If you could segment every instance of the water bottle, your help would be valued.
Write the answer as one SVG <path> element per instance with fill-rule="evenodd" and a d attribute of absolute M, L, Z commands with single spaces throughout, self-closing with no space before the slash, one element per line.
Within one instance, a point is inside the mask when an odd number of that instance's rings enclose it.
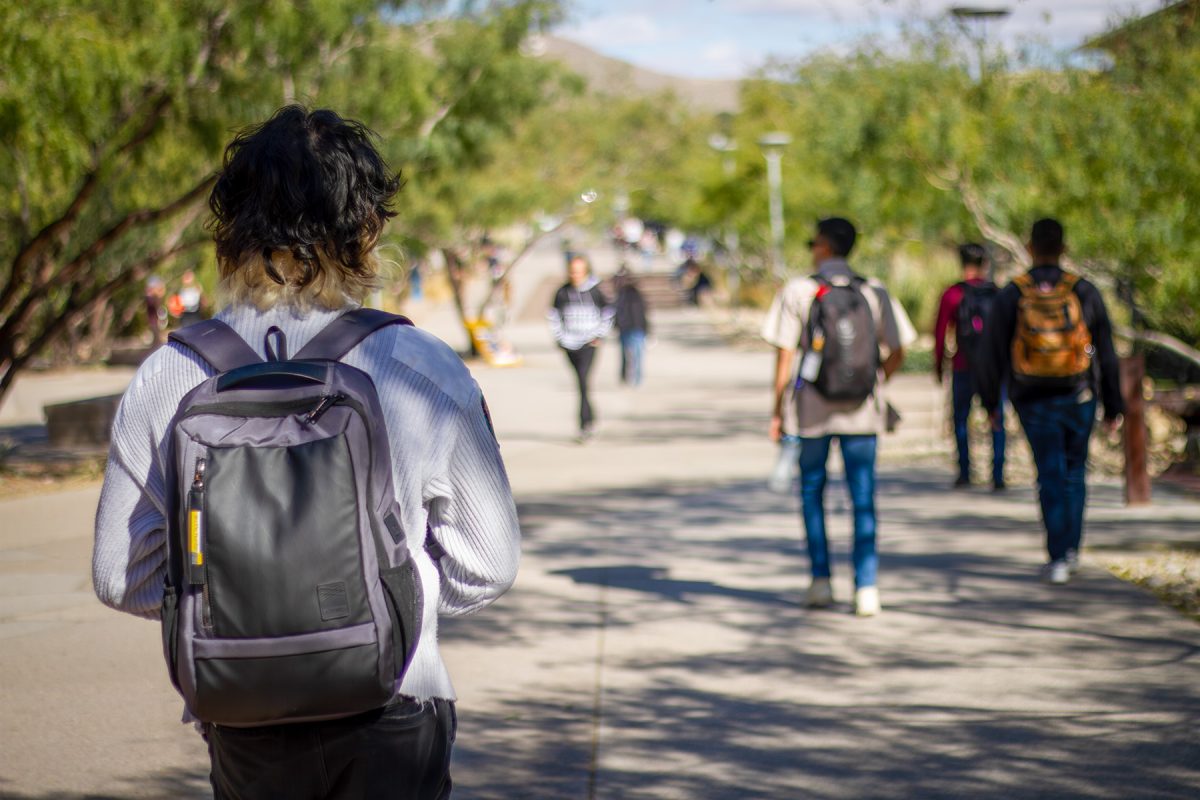
<path fill-rule="evenodd" d="M 782 494 L 787 493 L 791 490 L 794 479 L 798 473 L 798 463 L 800 443 L 799 437 L 791 435 L 785 435 L 780 439 L 779 453 L 774 467 L 771 472 L 767 483 L 770 491 Z"/>

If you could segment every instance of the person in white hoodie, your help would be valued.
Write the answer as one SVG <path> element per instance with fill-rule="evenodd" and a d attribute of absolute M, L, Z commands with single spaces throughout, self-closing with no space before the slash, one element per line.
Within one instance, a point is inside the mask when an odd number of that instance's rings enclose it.
<path fill-rule="evenodd" d="M 586 258 L 574 255 L 568 265 L 568 282 L 558 289 L 548 315 L 553 335 L 557 344 L 563 349 L 576 376 L 580 397 L 578 442 L 586 442 L 592 435 L 595 416 L 589 397 L 589 378 L 598 345 L 610 332 L 614 322 L 615 310 L 601 290 Z"/>
<path fill-rule="evenodd" d="M 490 604 L 513 584 L 518 566 L 520 533 L 510 487 L 479 387 L 450 346 L 411 326 L 391 325 L 369 335 L 342 359 L 370 376 L 376 387 L 390 446 L 393 486 L 422 592 L 422 627 L 412 660 L 390 702 L 370 712 L 333 720 L 242 728 L 210 724 L 202 726 L 210 750 L 212 784 L 215 798 L 338 797 L 438 800 L 449 797 L 451 747 L 456 733 L 455 693 L 438 648 L 437 616 L 468 614 Z M 375 247 L 400 184 L 374 147 L 370 130 L 331 111 L 290 106 L 232 140 L 210 198 L 221 288 L 230 303 L 216 315 L 263 358 L 268 330 L 280 329 L 295 352 L 344 312 L 361 304 L 378 280 Z M 189 350 L 173 341 L 156 351 L 138 370 L 118 409 L 96 522 L 92 577 L 98 598 L 115 609 L 157 620 L 167 571 L 167 453 L 170 422 L 183 396 L 217 371 Z"/>

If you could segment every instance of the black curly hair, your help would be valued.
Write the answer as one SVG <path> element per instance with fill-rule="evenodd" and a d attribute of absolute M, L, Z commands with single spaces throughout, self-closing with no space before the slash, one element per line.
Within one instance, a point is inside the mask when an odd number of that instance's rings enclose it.
<path fill-rule="evenodd" d="M 214 217 L 212 227 L 222 279 L 228 281 L 237 276 L 247 288 L 262 284 L 261 278 L 246 271 L 260 272 L 273 283 L 299 293 L 307 289 L 318 294 L 331 286 L 343 287 L 345 294 L 360 301 L 377 276 L 371 253 L 388 218 L 395 216 L 390 206 L 401 185 L 400 177 L 391 171 L 373 144 L 376 135 L 364 125 L 326 109 L 309 110 L 297 104 L 279 109 L 269 120 L 241 131 L 226 147 L 222 170 L 208 200 Z"/>

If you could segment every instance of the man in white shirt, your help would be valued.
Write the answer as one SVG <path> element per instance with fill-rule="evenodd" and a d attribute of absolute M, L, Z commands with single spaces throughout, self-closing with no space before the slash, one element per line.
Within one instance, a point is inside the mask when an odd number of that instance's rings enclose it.
<path fill-rule="evenodd" d="M 886 425 L 885 381 L 900 367 L 906 347 L 916 340 L 916 331 L 904 310 L 878 281 L 864 279 L 852 272 L 846 260 L 858 235 L 850 221 L 836 217 L 819 220 L 810 247 L 816 275 L 790 280 L 777 295 L 763 325 L 762 337 L 777 350 L 770 436 L 777 442 L 784 433 L 785 410 L 794 412 L 795 433 L 800 437 L 800 473 L 802 510 L 812 574 L 806 601 L 812 608 L 832 605 L 831 569 L 823 503 L 827 475 L 826 464 L 832 438 L 839 440 L 854 512 L 855 611 L 862 616 L 871 616 L 881 611 L 876 579 L 878 559 L 876 551 L 875 468 L 878 435 Z M 865 330 L 856 331 L 851 312 L 838 318 L 837 305 L 858 309 L 858 320 L 866 320 Z M 857 388 L 837 385 L 840 378 L 858 369 Z M 866 368 L 852 364 L 854 353 L 867 352 L 872 359 Z M 793 364 L 798 348 L 804 353 L 799 379 L 794 377 Z M 866 341 L 853 348 L 856 333 Z M 785 409 L 786 398 L 792 397 L 793 409 Z"/>

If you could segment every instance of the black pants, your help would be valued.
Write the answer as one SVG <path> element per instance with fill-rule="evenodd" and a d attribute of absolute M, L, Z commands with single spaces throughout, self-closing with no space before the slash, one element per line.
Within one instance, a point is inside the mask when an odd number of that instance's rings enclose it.
<path fill-rule="evenodd" d="M 584 346 L 577 350 L 565 350 L 567 357 L 576 374 L 580 397 L 579 426 L 581 431 L 589 430 L 592 426 L 594 418 L 588 394 L 588 385 L 590 373 L 597 348 L 589 344 Z"/>
<path fill-rule="evenodd" d="M 212 768 L 210 779 L 216 800 L 444 800 L 450 796 L 452 786 L 449 771 L 452 744 L 457 730 L 453 703 L 445 700 L 420 701 L 403 698 L 385 708 L 338 720 L 247 728 L 210 726 L 206 729 Z"/>

